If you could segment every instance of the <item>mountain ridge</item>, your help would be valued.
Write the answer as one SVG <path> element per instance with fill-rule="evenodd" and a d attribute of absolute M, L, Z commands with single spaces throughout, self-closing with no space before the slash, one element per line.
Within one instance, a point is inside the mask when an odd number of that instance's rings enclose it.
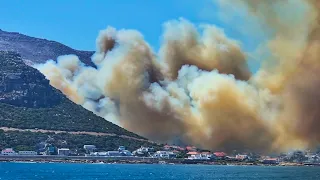
<path fill-rule="evenodd" d="M 91 62 L 91 57 L 94 53 L 94 51 L 77 50 L 56 41 L 49 40 L 42 38 L 33 37 L 22 34 L 18 32 L 11 32 L 5 31 L 0 29 L 0 50 L 5 51 L 11 51 L 19 53 L 26 64 L 30 65 L 40 63 L 45 63 L 47 60 L 51 59 L 55 61 L 59 56 L 69 54 L 73 54 L 78 56 L 81 61 L 85 64 L 89 66 L 95 67 L 94 63 Z"/>
<path fill-rule="evenodd" d="M 145 138 L 124 129 L 98 116 L 78 105 L 72 102 L 58 90 L 49 85 L 49 81 L 36 69 L 31 66 L 32 65 L 45 62 L 50 59 L 56 60 L 58 56 L 63 55 L 75 54 L 88 66 L 95 66 L 91 61 L 92 51 L 81 51 L 73 49 L 58 42 L 29 36 L 15 32 L 7 32 L 0 29 L 0 141 L 0 149 L 13 147 L 16 150 L 36 150 L 36 143 L 42 143 L 47 139 L 55 139 L 51 142 L 58 146 L 81 151 L 84 144 L 91 144 L 96 145 L 99 150 L 114 150 L 120 145 L 125 145 L 128 149 L 133 150 L 142 146 L 148 146 L 159 147 L 159 144 L 152 142 Z M 60 144 L 66 140 L 67 144 Z"/>
<path fill-rule="evenodd" d="M 46 142 L 50 138 L 50 143 L 60 147 L 69 148 L 78 152 L 83 152 L 83 144 L 93 144 L 100 150 L 116 150 L 120 145 L 125 146 L 130 150 L 134 150 L 142 146 L 160 147 L 161 145 L 147 139 L 124 129 L 98 116 L 78 105 L 72 102 L 58 90 L 49 85 L 49 81 L 37 70 L 25 64 L 21 56 L 17 52 L 0 51 L 0 149 L 7 148 L 13 148 L 18 151 L 21 150 L 37 150 L 37 144 Z"/>

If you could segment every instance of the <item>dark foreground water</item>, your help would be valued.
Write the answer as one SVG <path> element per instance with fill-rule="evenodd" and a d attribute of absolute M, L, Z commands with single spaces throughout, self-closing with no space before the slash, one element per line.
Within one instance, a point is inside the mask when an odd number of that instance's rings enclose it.
<path fill-rule="evenodd" d="M 30 180 L 44 179 L 49 180 L 98 180 L 102 179 L 111 180 L 158 180 L 160 179 L 197 180 L 250 180 L 254 179 L 261 180 L 320 180 L 320 167 L 269 167 L 247 166 L 220 166 L 198 165 L 134 165 L 126 164 L 122 165 L 112 164 L 61 164 L 49 163 L 45 164 L 41 163 L 0 163 L 0 180 L 17 180 L 21 179 Z"/>

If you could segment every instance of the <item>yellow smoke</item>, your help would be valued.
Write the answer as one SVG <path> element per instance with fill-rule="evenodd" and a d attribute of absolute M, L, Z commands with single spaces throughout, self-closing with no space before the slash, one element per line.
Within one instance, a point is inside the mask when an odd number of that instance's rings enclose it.
<path fill-rule="evenodd" d="M 92 60 L 99 68 L 85 67 L 76 56 L 62 56 L 57 63 L 50 61 L 45 64 L 36 66 L 50 81 L 51 85 L 60 90 L 73 101 L 98 115 L 131 131 L 155 140 L 168 142 L 177 138 L 187 143 L 191 143 L 204 148 L 231 151 L 235 149 L 260 151 L 276 151 L 310 147 L 320 142 L 320 134 L 317 130 L 320 124 L 318 109 L 320 105 L 319 81 L 317 77 L 320 71 L 319 55 L 318 51 L 320 47 L 319 2 L 314 0 L 285 0 L 267 1 L 245 0 L 221 0 L 220 5 L 244 11 L 245 20 L 257 23 L 255 26 L 248 24 L 247 28 L 260 27 L 256 33 L 266 35 L 267 39 L 259 45 L 257 51 L 267 52 L 268 56 L 261 60 L 262 66 L 255 75 L 251 75 L 247 63 L 247 53 L 241 49 L 241 43 L 228 37 L 223 30 L 213 25 L 203 25 L 197 27 L 185 19 L 181 19 L 165 23 L 163 41 L 159 53 L 155 53 L 140 33 L 134 30 L 117 30 L 111 27 L 101 31 L 97 39 L 97 50 Z M 246 35 L 251 38 L 249 30 Z"/>

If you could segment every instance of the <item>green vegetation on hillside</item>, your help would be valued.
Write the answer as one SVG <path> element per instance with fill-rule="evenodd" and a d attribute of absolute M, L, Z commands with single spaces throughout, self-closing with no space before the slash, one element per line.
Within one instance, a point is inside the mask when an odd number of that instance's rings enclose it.
<path fill-rule="evenodd" d="M 26 129 L 36 129 L 34 128 L 49 130 L 76 131 L 98 132 L 111 133 L 119 135 L 124 135 L 144 139 L 144 138 L 126 130 L 98 116 L 78 105 L 72 102 L 68 99 L 59 91 L 50 86 L 49 83 L 42 74 L 35 69 L 24 64 L 19 54 L 12 52 L 6 52 L 0 51 L 0 123 L 0 127 L 8 127 Z"/>
<path fill-rule="evenodd" d="M 81 131 L 96 132 L 113 133 L 119 135 L 125 135 L 139 138 L 143 139 L 143 137 L 139 136 L 124 129 L 118 126 L 95 115 L 91 112 L 73 103 L 68 101 L 64 101 L 64 102 L 54 107 L 50 108 L 34 108 L 16 107 L 8 104 L 0 103 L 0 127 L 9 127 L 25 129 L 36 129 L 34 128 L 42 129 L 51 130 L 74 131 Z"/>
<path fill-rule="evenodd" d="M 22 150 L 36 150 L 36 145 L 42 142 L 46 142 L 54 145 L 59 148 L 69 148 L 72 150 L 76 150 L 79 152 L 84 152 L 83 145 L 87 144 L 91 144 L 96 146 L 99 151 L 117 150 L 118 147 L 122 145 L 126 147 L 128 150 L 133 151 L 141 146 L 158 147 L 159 145 L 145 141 L 140 141 L 132 139 L 123 138 L 115 136 L 104 136 L 82 135 L 77 135 L 65 133 L 58 134 L 52 133 L 28 132 L 10 131 L 6 131 L 0 130 L 0 149 L 9 148 L 13 148 L 17 151 Z"/>

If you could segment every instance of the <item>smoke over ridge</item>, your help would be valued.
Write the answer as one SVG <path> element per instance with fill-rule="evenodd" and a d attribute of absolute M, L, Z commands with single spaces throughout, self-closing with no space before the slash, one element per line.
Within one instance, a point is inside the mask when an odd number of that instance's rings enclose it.
<path fill-rule="evenodd" d="M 221 8 L 226 7 L 244 11 L 243 18 L 256 23 L 256 27 L 248 24 L 248 28 L 259 27 L 259 35 L 267 34 L 268 38 L 259 45 L 257 50 L 268 52 L 268 56 L 261 60 L 263 64 L 256 74 L 252 75 L 247 65 L 248 53 L 242 50 L 241 43 L 228 37 L 223 30 L 213 25 L 202 25 L 198 27 L 184 19 L 170 21 L 164 24 L 163 41 L 159 52 L 155 53 L 139 32 L 134 30 L 120 30 L 110 27 L 100 32 L 97 41 L 97 50 L 92 59 L 98 69 L 84 66 L 76 56 L 70 55 L 60 57 L 57 62 L 49 61 L 45 64 L 34 66 L 50 80 L 51 85 L 60 90 L 73 101 L 98 115 L 131 131 L 155 140 L 168 142 L 178 139 L 204 148 L 230 151 L 236 149 L 257 151 L 262 152 L 287 150 L 293 148 L 302 148 L 311 147 L 320 142 L 320 133 L 317 129 L 320 124 L 320 81 L 317 77 L 320 72 L 320 19 L 319 15 L 320 3 L 315 0 L 284 0 L 268 1 L 244 0 L 220 0 Z"/>

